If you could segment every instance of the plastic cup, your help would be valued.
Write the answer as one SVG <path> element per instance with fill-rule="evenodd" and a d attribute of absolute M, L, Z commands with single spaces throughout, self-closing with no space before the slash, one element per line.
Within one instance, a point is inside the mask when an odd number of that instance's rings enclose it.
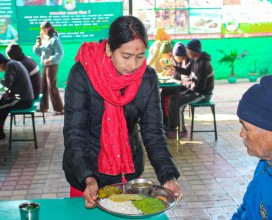
<path fill-rule="evenodd" d="M 21 220 L 39 220 L 39 213 L 40 205 L 38 203 L 32 202 L 27 202 L 20 204 L 19 207 L 20 212 Z"/>

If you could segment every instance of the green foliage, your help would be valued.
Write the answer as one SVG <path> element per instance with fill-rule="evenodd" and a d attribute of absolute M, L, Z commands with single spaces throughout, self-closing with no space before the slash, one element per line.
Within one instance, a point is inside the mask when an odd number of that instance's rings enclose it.
<path fill-rule="evenodd" d="M 264 76 L 269 74 L 269 71 L 267 67 L 262 68 L 264 69 L 260 69 L 260 72 L 259 72 L 261 76 Z"/>
<path fill-rule="evenodd" d="M 243 52 L 239 54 L 237 50 L 230 50 L 229 54 L 222 50 L 216 50 L 219 52 L 223 55 L 219 61 L 218 60 L 219 64 L 226 64 L 231 70 L 230 76 L 234 76 L 235 74 L 234 68 L 237 61 L 240 60 L 244 59 L 248 54 L 247 51 L 243 51 Z"/>

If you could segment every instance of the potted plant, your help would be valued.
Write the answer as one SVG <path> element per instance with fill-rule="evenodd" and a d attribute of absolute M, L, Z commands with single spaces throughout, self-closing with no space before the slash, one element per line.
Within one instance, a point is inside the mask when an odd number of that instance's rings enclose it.
<path fill-rule="evenodd" d="M 249 69 L 248 78 L 250 82 L 256 82 L 258 77 L 257 66 L 257 62 L 255 59 L 252 65 L 250 65 Z"/>
<path fill-rule="evenodd" d="M 229 75 L 228 76 L 228 82 L 231 83 L 236 83 L 237 77 L 235 74 L 235 66 L 238 60 L 241 60 L 248 54 L 247 51 L 243 51 L 243 52 L 239 54 L 237 50 L 231 50 L 229 51 L 231 52 L 227 53 L 222 50 L 216 50 L 219 52 L 222 54 L 223 54 L 223 56 L 218 62 L 221 64 L 227 64 L 231 71 Z"/>

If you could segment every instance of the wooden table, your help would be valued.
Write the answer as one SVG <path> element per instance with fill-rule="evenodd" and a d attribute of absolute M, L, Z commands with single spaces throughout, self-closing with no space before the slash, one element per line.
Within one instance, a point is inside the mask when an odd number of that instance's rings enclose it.
<path fill-rule="evenodd" d="M 97 207 L 92 209 L 85 209 L 83 198 L 59 198 L 55 199 L 42 199 L 26 200 L 6 201 L 0 200 L 0 220 L 20 220 L 19 204 L 29 201 L 36 202 L 40 204 L 40 211 L 39 220 L 111 220 L 130 219 L 128 218 L 123 218 L 109 214 L 102 210 Z M 144 218 L 146 220 L 167 220 L 168 218 L 165 213 L 163 213 L 158 215 Z"/>

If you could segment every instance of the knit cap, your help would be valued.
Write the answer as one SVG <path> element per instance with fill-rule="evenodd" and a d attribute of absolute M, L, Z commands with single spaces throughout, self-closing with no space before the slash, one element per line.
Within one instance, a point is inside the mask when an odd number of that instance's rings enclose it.
<path fill-rule="evenodd" d="M 1 52 L 0 55 L 0 64 L 7 63 L 9 61 Z"/>
<path fill-rule="evenodd" d="M 172 52 L 170 53 L 172 53 L 173 48 L 170 42 L 168 41 L 163 41 L 163 42 L 160 48 L 160 53 L 164 54 Z"/>
<path fill-rule="evenodd" d="M 6 49 L 6 53 L 11 59 L 16 60 L 17 60 L 17 61 L 22 59 L 24 55 L 21 48 L 18 44 L 10 44 Z"/>
<path fill-rule="evenodd" d="M 272 94 L 272 76 L 271 75 L 267 76 L 261 77 L 260 84 L 256 84 L 250 87 L 243 95 L 239 102 L 237 112 L 237 116 L 241 119 L 251 124 L 263 129 L 267 130 L 272 131 Z"/>
<path fill-rule="evenodd" d="M 196 39 L 191 40 L 189 43 L 188 41 L 187 48 L 195 52 L 200 53 L 202 52 L 202 46 L 200 40 Z"/>
<path fill-rule="evenodd" d="M 185 44 L 180 43 L 182 42 L 177 42 L 174 46 L 173 51 L 173 55 L 176 56 L 186 56 L 186 49 L 184 45 Z"/>

